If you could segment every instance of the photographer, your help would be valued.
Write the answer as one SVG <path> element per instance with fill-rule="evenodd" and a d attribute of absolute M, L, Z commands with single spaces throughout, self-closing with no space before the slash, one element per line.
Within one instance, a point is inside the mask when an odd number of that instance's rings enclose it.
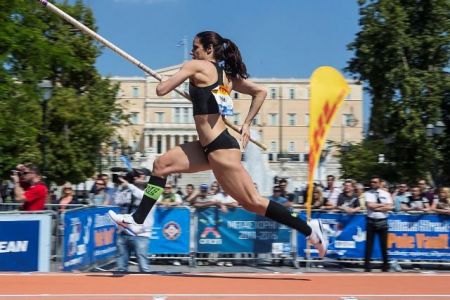
<path fill-rule="evenodd" d="M 33 211 L 44 210 L 46 201 L 48 196 L 48 190 L 45 184 L 41 181 L 41 177 L 37 166 L 33 164 L 20 164 L 12 172 L 11 178 L 14 183 L 14 189 L 15 201 L 23 203 L 21 210 L 28 211 Z"/>
<path fill-rule="evenodd" d="M 117 241 L 118 252 L 117 267 L 119 272 L 128 272 L 128 263 L 131 251 L 134 251 L 137 259 L 139 270 L 141 272 L 149 272 L 150 270 L 148 264 L 148 246 L 152 228 L 154 221 L 154 211 L 152 211 L 146 218 L 144 222 L 144 230 L 136 235 L 131 235 L 126 230 L 120 229 Z M 128 182 L 127 178 L 132 182 L 139 183 L 140 174 L 137 172 L 123 176 L 113 176 L 113 181 L 119 186 L 115 201 L 117 205 L 121 207 L 121 210 L 131 214 L 138 206 L 143 196 L 143 190 L 139 189 L 135 184 Z"/>

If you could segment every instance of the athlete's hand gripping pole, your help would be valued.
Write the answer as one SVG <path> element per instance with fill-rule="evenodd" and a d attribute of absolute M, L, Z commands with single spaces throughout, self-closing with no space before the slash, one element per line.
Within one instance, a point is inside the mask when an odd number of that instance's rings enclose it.
<path fill-rule="evenodd" d="M 157 73 L 147 66 L 115 45 L 104 38 L 89 28 L 66 13 L 51 3 L 47 0 L 36 0 L 39 2 L 45 7 L 71 24 L 83 32 L 112 50 L 121 56 L 135 65 L 146 73 L 153 77 L 159 81 L 162 79 L 161 75 Z M 241 132 L 239 128 L 228 121 L 227 119 L 223 118 L 227 126 L 228 126 L 238 133 Z M 176 87 L 175 91 L 182 96 L 191 101 L 189 94 L 177 88 Z M 250 141 L 254 143 L 258 146 L 265 150 L 268 148 L 265 145 L 254 140 L 250 138 Z"/>

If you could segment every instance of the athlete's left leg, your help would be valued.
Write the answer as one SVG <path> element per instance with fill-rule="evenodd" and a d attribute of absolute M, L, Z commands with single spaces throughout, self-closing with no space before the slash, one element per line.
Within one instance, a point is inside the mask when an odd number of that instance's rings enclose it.
<path fill-rule="evenodd" d="M 307 223 L 298 217 L 280 204 L 269 200 L 260 196 L 256 189 L 250 176 L 241 163 L 241 154 L 239 149 L 220 149 L 212 152 L 208 155 L 208 160 L 216 178 L 226 193 L 238 201 L 244 208 L 257 214 L 265 216 L 296 230 L 308 237 L 318 250 L 321 257 L 325 256 L 326 250 L 326 241 L 324 240 L 321 226 L 316 226 L 317 220 L 315 220 L 314 225 L 310 227 Z"/>

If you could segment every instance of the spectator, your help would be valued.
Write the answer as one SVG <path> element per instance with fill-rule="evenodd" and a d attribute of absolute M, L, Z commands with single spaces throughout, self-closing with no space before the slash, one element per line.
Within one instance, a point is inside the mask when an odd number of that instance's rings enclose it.
<path fill-rule="evenodd" d="M 273 193 L 271 197 L 270 195 L 268 199 L 271 201 L 277 202 L 277 203 L 281 204 L 286 207 L 290 207 L 291 205 L 291 203 L 286 198 L 282 196 L 282 189 L 278 186 L 280 185 L 275 185 L 273 188 Z"/>
<path fill-rule="evenodd" d="M 41 177 L 37 166 L 33 164 L 28 164 L 22 165 L 22 164 L 17 166 L 15 171 L 11 177 L 14 184 L 14 188 L 15 200 L 23 204 L 21 209 L 25 211 L 33 211 L 44 210 L 48 195 L 48 190 L 46 185 L 41 181 Z"/>
<path fill-rule="evenodd" d="M 360 211 L 361 209 L 358 196 L 354 191 L 353 181 L 349 180 L 346 180 L 343 185 L 343 192 L 339 195 L 337 203 L 337 207 L 339 210 L 349 214 L 355 213 Z"/>
<path fill-rule="evenodd" d="M 354 184 L 354 188 L 355 192 L 358 197 L 359 202 L 360 204 L 361 210 L 366 210 L 365 197 L 365 189 L 363 184 L 355 182 Z"/>
<path fill-rule="evenodd" d="M 435 212 L 439 214 L 445 214 L 450 215 L 450 188 L 446 187 L 441 187 L 439 190 L 438 196 L 438 200 L 434 209 Z"/>
<path fill-rule="evenodd" d="M 396 190 L 393 195 L 394 201 L 394 211 L 396 212 L 400 212 L 402 209 L 402 203 L 406 202 L 408 196 L 410 196 L 409 192 L 406 190 L 408 190 L 407 185 L 406 183 L 402 183 L 398 185 Z"/>
<path fill-rule="evenodd" d="M 220 188 L 218 183 L 217 181 L 213 181 L 213 182 L 210 186 L 208 194 L 213 195 L 215 195 L 219 193 L 220 192 Z"/>
<path fill-rule="evenodd" d="M 197 208 L 202 208 L 217 205 L 217 201 L 216 201 L 210 197 L 212 196 L 208 193 L 208 185 L 206 184 L 201 184 L 199 193 L 195 196 L 192 202 L 192 205 Z"/>
<path fill-rule="evenodd" d="M 322 189 L 319 187 L 314 187 L 313 192 L 312 200 L 312 204 L 311 208 L 314 209 L 320 209 L 323 207 L 324 203 L 323 195 L 322 193 Z"/>
<path fill-rule="evenodd" d="M 105 188 L 104 190 L 108 195 L 110 202 L 110 203 L 114 203 L 114 198 L 115 190 L 112 184 L 111 182 L 110 184 L 110 179 L 109 175 L 105 174 L 100 174 L 99 176 L 105 183 Z M 144 180 L 145 182 L 145 179 Z"/>
<path fill-rule="evenodd" d="M 71 184 L 70 183 L 66 183 L 63 187 L 62 192 L 62 194 L 58 201 L 60 211 L 64 211 L 69 204 L 76 204 L 78 203 Z"/>
<path fill-rule="evenodd" d="M 154 222 L 154 216 L 155 210 L 152 210 L 145 219 L 144 224 L 144 228 L 145 230 L 137 235 L 131 235 L 125 230 L 121 230 L 120 226 L 117 241 L 118 256 L 117 259 L 117 270 L 120 272 L 127 272 L 129 263 L 130 254 L 134 251 L 140 272 L 149 272 L 150 270 L 148 263 L 148 253 L 149 239 L 151 234 L 151 230 Z M 127 182 L 123 177 L 119 177 L 120 184 L 115 202 L 124 210 L 128 212 L 134 212 L 143 196 L 143 191 L 133 184 Z"/>
<path fill-rule="evenodd" d="M 422 196 L 423 194 L 421 191 L 419 186 L 413 186 L 411 189 L 411 195 L 406 197 L 405 198 L 401 205 L 401 207 L 402 211 L 409 212 L 414 211 L 421 212 L 425 212 L 429 211 L 430 207 L 428 199 Z"/>
<path fill-rule="evenodd" d="M 377 176 L 373 176 L 370 182 L 371 186 L 371 190 L 365 193 L 366 197 L 367 215 L 367 230 L 366 239 L 365 258 L 364 267 L 366 272 L 371 272 L 371 267 L 370 263 L 375 235 L 379 235 L 381 250 L 383 259 L 382 272 L 389 272 L 389 264 L 387 250 L 387 240 L 388 232 L 387 213 L 393 209 L 393 202 L 391 196 L 388 192 L 381 188 L 381 179 Z"/>
<path fill-rule="evenodd" d="M 430 207 L 433 206 L 434 198 L 434 194 L 431 192 L 426 180 L 425 179 L 422 179 L 418 180 L 418 186 L 420 190 L 421 194 L 421 197 L 427 199 Z"/>
<path fill-rule="evenodd" d="M 166 184 L 163 192 L 159 198 L 157 203 L 155 203 L 159 206 L 166 207 L 166 208 L 171 207 L 178 206 L 182 205 L 182 201 L 181 196 L 176 193 L 173 192 L 173 187 L 171 182 L 167 182 Z"/>
<path fill-rule="evenodd" d="M 217 204 L 222 212 L 223 213 L 228 213 L 229 209 L 233 209 L 237 207 L 238 207 L 238 202 L 229 195 L 227 194 L 221 189 L 219 183 L 218 185 L 217 183 L 219 192 L 214 195 L 210 196 L 219 204 Z M 225 260 L 228 258 L 232 258 L 234 254 L 219 254 L 218 258 L 219 258 L 223 260 L 217 262 L 217 265 L 220 266 L 232 267 L 233 265 L 234 264 L 230 261 Z"/>
<path fill-rule="evenodd" d="M 111 203 L 110 197 L 109 195 L 106 191 L 106 184 L 105 180 L 101 179 L 97 179 L 95 182 L 95 192 L 90 195 L 90 204 L 93 205 L 99 206 L 104 205 L 110 205 Z"/>
<path fill-rule="evenodd" d="M 327 175 L 327 185 L 323 190 L 323 195 L 325 206 L 330 209 L 335 208 L 337 204 L 337 200 L 339 195 L 341 192 L 339 188 L 335 186 L 335 176 L 331 175 Z"/>
<path fill-rule="evenodd" d="M 194 185 L 192 184 L 187 184 L 185 188 L 185 194 L 182 199 L 185 205 L 192 205 L 192 202 L 195 197 L 198 193 L 195 189 Z"/>
<path fill-rule="evenodd" d="M 291 207 L 293 203 L 294 205 L 295 199 L 295 194 L 291 193 L 290 194 L 287 190 L 288 183 L 287 179 L 283 178 L 279 180 L 279 182 L 278 186 L 280 187 L 281 191 L 281 196 L 285 198 L 289 201 L 291 205 L 290 205 Z"/>

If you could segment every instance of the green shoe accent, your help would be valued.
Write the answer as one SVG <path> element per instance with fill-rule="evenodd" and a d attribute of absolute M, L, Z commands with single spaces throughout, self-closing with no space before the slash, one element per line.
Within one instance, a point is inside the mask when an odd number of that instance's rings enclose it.
<path fill-rule="evenodd" d="M 157 185 L 148 184 L 145 190 L 144 191 L 144 195 L 155 200 L 158 200 L 161 194 L 163 193 L 164 189 L 163 187 L 155 186 Z"/>
<path fill-rule="evenodd" d="M 299 215 L 295 212 L 293 212 L 292 211 L 291 216 L 297 218 L 298 216 Z"/>

